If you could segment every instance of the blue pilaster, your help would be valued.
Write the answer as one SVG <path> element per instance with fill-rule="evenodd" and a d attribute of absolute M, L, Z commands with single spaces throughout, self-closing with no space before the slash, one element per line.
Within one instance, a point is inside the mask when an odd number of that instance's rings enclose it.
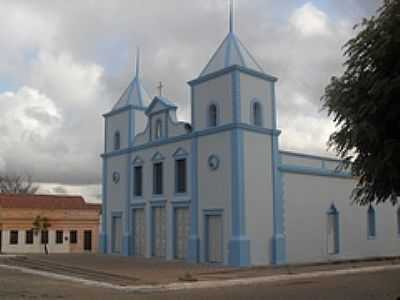
<path fill-rule="evenodd" d="M 287 263 L 286 244 L 286 240 L 284 224 L 284 208 L 283 185 L 283 181 L 282 174 L 278 167 L 281 165 L 281 157 L 279 151 L 279 143 L 278 139 L 279 135 L 273 135 L 272 138 L 271 148 L 272 154 L 272 169 L 273 191 L 273 226 L 272 249 L 272 263 L 278 265 Z M 277 128 L 275 84 L 271 82 L 271 93 L 273 109 L 273 129 Z"/>
<path fill-rule="evenodd" d="M 192 156 L 191 179 L 191 187 L 192 191 L 191 208 L 191 218 L 190 235 L 188 245 L 188 261 L 195 263 L 199 262 L 199 246 L 200 242 L 199 237 L 198 219 L 199 215 L 198 210 L 199 210 L 198 197 L 198 138 L 194 137 L 192 141 Z"/>
<path fill-rule="evenodd" d="M 105 156 L 102 159 L 102 223 L 101 232 L 99 236 L 99 251 L 104 254 L 106 254 L 108 249 L 107 244 L 107 222 L 108 216 L 107 218 L 108 213 L 107 206 L 107 187 L 108 165 L 108 160 Z M 105 120 L 104 143 L 104 153 L 107 153 L 107 149 L 108 133 L 107 135 L 108 127 L 107 117 Z"/>
<path fill-rule="evenodd" d="M 234 128 L 231 132 L 231 168 L 232 166 L 231 179 L 232 215 L 232 236 L 229 242 L 229 254 L 228 261 L 229 265 L 241 267 L 242 266 L 250 266 L 250 241 L 246 234 L 245 203 L 245 190 L 244 167 L 244 155 L 243 132 L 242 128 Z M 236 124 L 241 122 L 240 75 L 238 71 L 234 71 L 232 75 L 233 115 L 233 122 Z"/>

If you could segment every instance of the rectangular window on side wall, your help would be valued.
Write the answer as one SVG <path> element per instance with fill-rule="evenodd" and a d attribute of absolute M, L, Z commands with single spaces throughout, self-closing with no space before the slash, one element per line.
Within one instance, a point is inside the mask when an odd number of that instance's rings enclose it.
<path fill-rule="evenodd" d="M 10 231 L 10 243 L 11 245 L 15 245 L 18 244 L 18 232 L 17 230 L 14 230 Z"/>
<path fill-rule="evenodd" d="M 77 231 L 75 230 L 71 230 L 70 233 L 70 243 L 72 244 L 76 244 L 77 242 Z"/>
<path fill-rule="evenodd" d="M 135 166 L 134 169 L 134 196 L 139 197 L 143 196 L 143 167 L 141 166 Z"/>
<path fill-rule="evenodd" d="M 63 231 L 57 230 L 56 233 L 56 244 L 62 244 L 63 242 Z"/>
<path fill-rule="evenodd" d="M 157 163 L 156 162 L 153 166 L 153 194 L 158 195 L 162 195 L 163 193 L 163 163 L 161 162 Z"/>
<path fill-rule="evenodd" d="M 186 193 L 187 191 L 187 174 L 186 169 L 187 171 L 186 164 L 186 159 L 178 159 L 175 161 L 176 175 L 176 185 L 175 189 L 176 193 Z"/>
<path fill-rule="evenodd" d="M 25 243 L 28 244 L 33 244 L 34 237 L 33 230 L 28 230 L 24 233 L 26 234 Z"/>

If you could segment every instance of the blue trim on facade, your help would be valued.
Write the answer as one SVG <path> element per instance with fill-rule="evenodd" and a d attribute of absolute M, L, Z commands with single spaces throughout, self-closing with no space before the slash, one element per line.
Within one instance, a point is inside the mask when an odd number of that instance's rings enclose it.
<path fill-rule="evenodd" d="M 327 161 L 336 162 L 340 163 L 342 161 L 338 159 L 327 157 L 314 155 L 301 153 L 289 151 L 280 151 L 281 154 L 285 155 L 311 159 Z"/>
<path fill-rule="evenodd" d="M 240 267 L 250 265 L 250 242 L 246 234 L 245 197 L 244 160 L 243 130 L 235 127 L 231 132 L 231 190 L 232 203 L 231 208 L 232 214 L 231 218 L 232 236 L 229 242 L 229 252 L 228 261 L 229 265 Z M 234 109 L 233 113 L 235 123 L 240 123 L 241 119 L 241 104 L 240 81 L 239 73 L 236 71 L 232 73 L 232 101 Z"/>
<path fill-rule="evenodd" d="M 131 209 L 142 208 L 144 208 L 146 206 L 147 202 L 144 200 L 140 200 L 142 201 L 136 201 L 131 203 L 130 205 Z"/>
<path fill-rule="evenodd" d="M 279 165 L 279 170 L 283 172 L 290 173 L 301 174 L 319 176 L 331 177 L 348 178 L 352 178 L 352 176 L 350 172 L 342 172 L 334 170 L 322 169 L 308 167 L 304 167 L 295 165 Z"/>
<path fill-rule="evenodd" d="M 102 173 L 103 171 L 102 178 L 102 230 L 100 234 L 100 249 L 101 253 L 106 254 L 107 254 L 108 245 L 107 238 L 109 235 L 106 233 L 108 232 L 107 223 L 108 216 L 107 215 L 108 211 L 107 206 L 107 176 L 108 172 L 107 163 L 107 158 L 103 158 L 102 161 L 103 166 L 102 167 Z"/>
<path fill-rule="evenodd" d="M 249 111 L 250 115 L 249 116 L 250 124 L 253 124 L 251 125 L 256 126 L 263 127 L 266 122 L 264 122 L 264 106 L 260 100 L 261 99 L 255 98 L 253 98 L 250 102 L 250 107 Z M 261 111 L 260 112 L 260 120 L 256 120 L 255 117 L 255 109 L 254 109 L 256 104 L 258 104 Z M 259 124 L 261 125 L 256 125 L 257 122 L 261 123 Z M 273 125 L 275 129 L 277 127 Z M 271 105 L 274 107 L 274 104 Z"/>
<path fill-rule="evenodd" d="M 243 123 L 237 124 L 227 124 L 212 128 L 208 128 L 200 131 L 193 132 L 189 134 L 156 141 L 153 141 L 142 145 L 134 146 L 131 148 L 129 148 L 102 154 L 101 157 L 113 157 L 127 154 L 128 153 L 142 150 L 163 145 L 180 142 L 181 141 L 193 139 L 197 137 L 205 136 L 215 134 L 226 131 L 229 131 L 233 129 L 242 129 L 250 132 L 254 132 L 263 134 L 268 135 L 280 135 L 281 131 L 280 130 L 258 127 Z"/>
<path fill-rule="evenodd" d="M 191 218 L 190 235 L 188 245 L 188 250 L 187 261 L 194 263 L 199 263 L 199 248 L 200 246 L 198 218 L 199 217 L 198 190 L 198 138 L 194 137 L 192 141 L 191 150 L 192 157 L 191 168 L 191 183 L 192 199 L 190 208 Z"/>
<path fill-rule="evenodd" d="M 142 107 L 134 105 L 128 105 L 119 109 L 111 111 L 111 112 L 104 114 L 103 115 L 104 118 L 107 118 L 124 112 L 130 110 L 134 109 L 136 110 L 145 111 L 146 109 L 146 107 Z"/>
<path fill-rule="evenodd" d="M 274 82 L 278 80 L 276 77 L 263 73 L 244 67 L 237 65 L 233 65 L 229 67 L 197 78 L 188 82 L 188 84 L 192 87 L 202 83 L 221 76 L 231 72 L 232 71 L 237 70 L 241 72 L 246 74 L 251 75 L 257 78 L 271 82 L 272 81 Z"/>
<path fill-rule="evenodd" d="M 287 262 L 286 239 L 284 224 L 285 224 L 284 215 L 283 181 L 282 173 L 279 168 L 281 161 L 281 157 L 279 151 L 279 143 L 278 136 L 272 136 L 271 143 L 272 174 L 273 194 L 273 226 L 272 249 L 272 263 L 276 265 L 284 264 Z M 272 125 L 275 130 L 277 127 L 277 109 L 276 104 L 275 83 L 271 83 L 270 88 L 272 104 Z"/>
<path fill-rule="evenodd" d="M 220 103 L 219 103 L 215 101 L 211 101 L 208 105 L 207 107 L 206 120 L 206 127 L 211 129 L 214 128 L 218 127 L 221 122 L 221 112 L 222 112 Z M 211 125 L 211 117 L 210 110 L 211 106 L 215 106 L 216 110 L 216 115 L 215 126 Z"/>
<path fill-rule="evenodd" d="M 159 162 L 164 160 L 165 158 L 161 153 L 157 151 L 152 157 L 152 162 Z"/>
<path fill-rule="evenodd" d="M 184 158 L 188 156 L 189 154 L 183 147 L 179 147 L 174 153 L 172 156 L 173 157 L 177 159 L 182 158 Z"/>

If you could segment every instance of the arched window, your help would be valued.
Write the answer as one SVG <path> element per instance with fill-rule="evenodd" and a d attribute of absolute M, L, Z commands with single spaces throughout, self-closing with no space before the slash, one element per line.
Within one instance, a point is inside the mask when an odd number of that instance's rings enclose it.
<path fill-rule="evenodd" d="M 258 126 L 262 126 L 262 108 L 260 103 L 256 101 L 252 103 L 252 121 L 253 125 Z"/>
<path fill-rule="evenodd" d="M 367 219 L 368 225 L 367 223 L 368 229 L 368 238 L 373 239 L 376 237 L 376 226 L 375 209 L 371 206 L 373 205 L 370 205 L 367 214 Z"/>
<path fill-rule="evenodd" d="M 329 255 L 334 255 L 339 253 L 340 248 L 339 241 L 340 243 L 339 230 L 339 212 L 333 203 L 328 210 L 327 213 L 327 251 Z"/>
<path fill-rule="evenodd" d="M 209 107 L 208 112 L 208 126 L 211 127 L 216 127 L 218 122 L 218 110 L 216 105 L 215 104 L 211 104 Z"/>
<path fill-rule="evenodd" d="M 162 122 L 159 118 L 156 122 L 155 129 L 155 139 L 160 139 L 162 136 Z"/>
<path fill-rule="evenodd" d="M 120 133 L 118 130 L 114 135 L 114 150 L 120 150 L 121 146 L 121 140 Z"/>

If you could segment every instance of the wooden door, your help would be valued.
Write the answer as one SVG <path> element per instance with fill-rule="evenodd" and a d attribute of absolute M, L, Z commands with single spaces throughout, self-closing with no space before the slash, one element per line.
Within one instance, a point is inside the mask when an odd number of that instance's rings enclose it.
<path fill-rule="evenodd" d="M 133 240 L 134 244 L 133 250 L 134 248 L 134 255 L 137 256 L 145 256 L 146 235 L 145 220 L 145 213 L 144 209 L 134 209 L 133 212 L 133 230 L 134 236 Z"/>
<path fill-rule="evenodd" d="M 122 218 L 120 217 L 113 217 L 112 228 L 112 252 L 115 253 L 121 253 L 122 237 Z"/>
<path fill-rule="evenodd" d="M 84 250 L 87 251 L 92 251 L 92 231 L 90 230 L 85 230 L 84 233 Z"/>
<path fill-rule="evenodd" d="M 211 263 L 223 263 L 223 251 L 222 247 L 223 243 L 222 238 L 222 232 L 223 228 L 222 224 L 222 216 L 218 215 L 211 215 L 207 217 L 207 222 L 206 227 L 208 240 L 207 241 L 207 261 Z"/>
<path fill-rule="evenodd" d="M 190 231 L 189 222 L 189 208 L 175 208 L 175 231 L 174 235 L 175 241 L 175 258 L 184 260 L 187 256 L 187 250 L 189 235 L 189 229 Z"/>
<path fill-rule="evenodd" d="M 153 209 L 153 256 L 158 257 L 165 257 L 166 255 L 166 217 L 165 208 L 163 207 L 157 207 Z"/>

